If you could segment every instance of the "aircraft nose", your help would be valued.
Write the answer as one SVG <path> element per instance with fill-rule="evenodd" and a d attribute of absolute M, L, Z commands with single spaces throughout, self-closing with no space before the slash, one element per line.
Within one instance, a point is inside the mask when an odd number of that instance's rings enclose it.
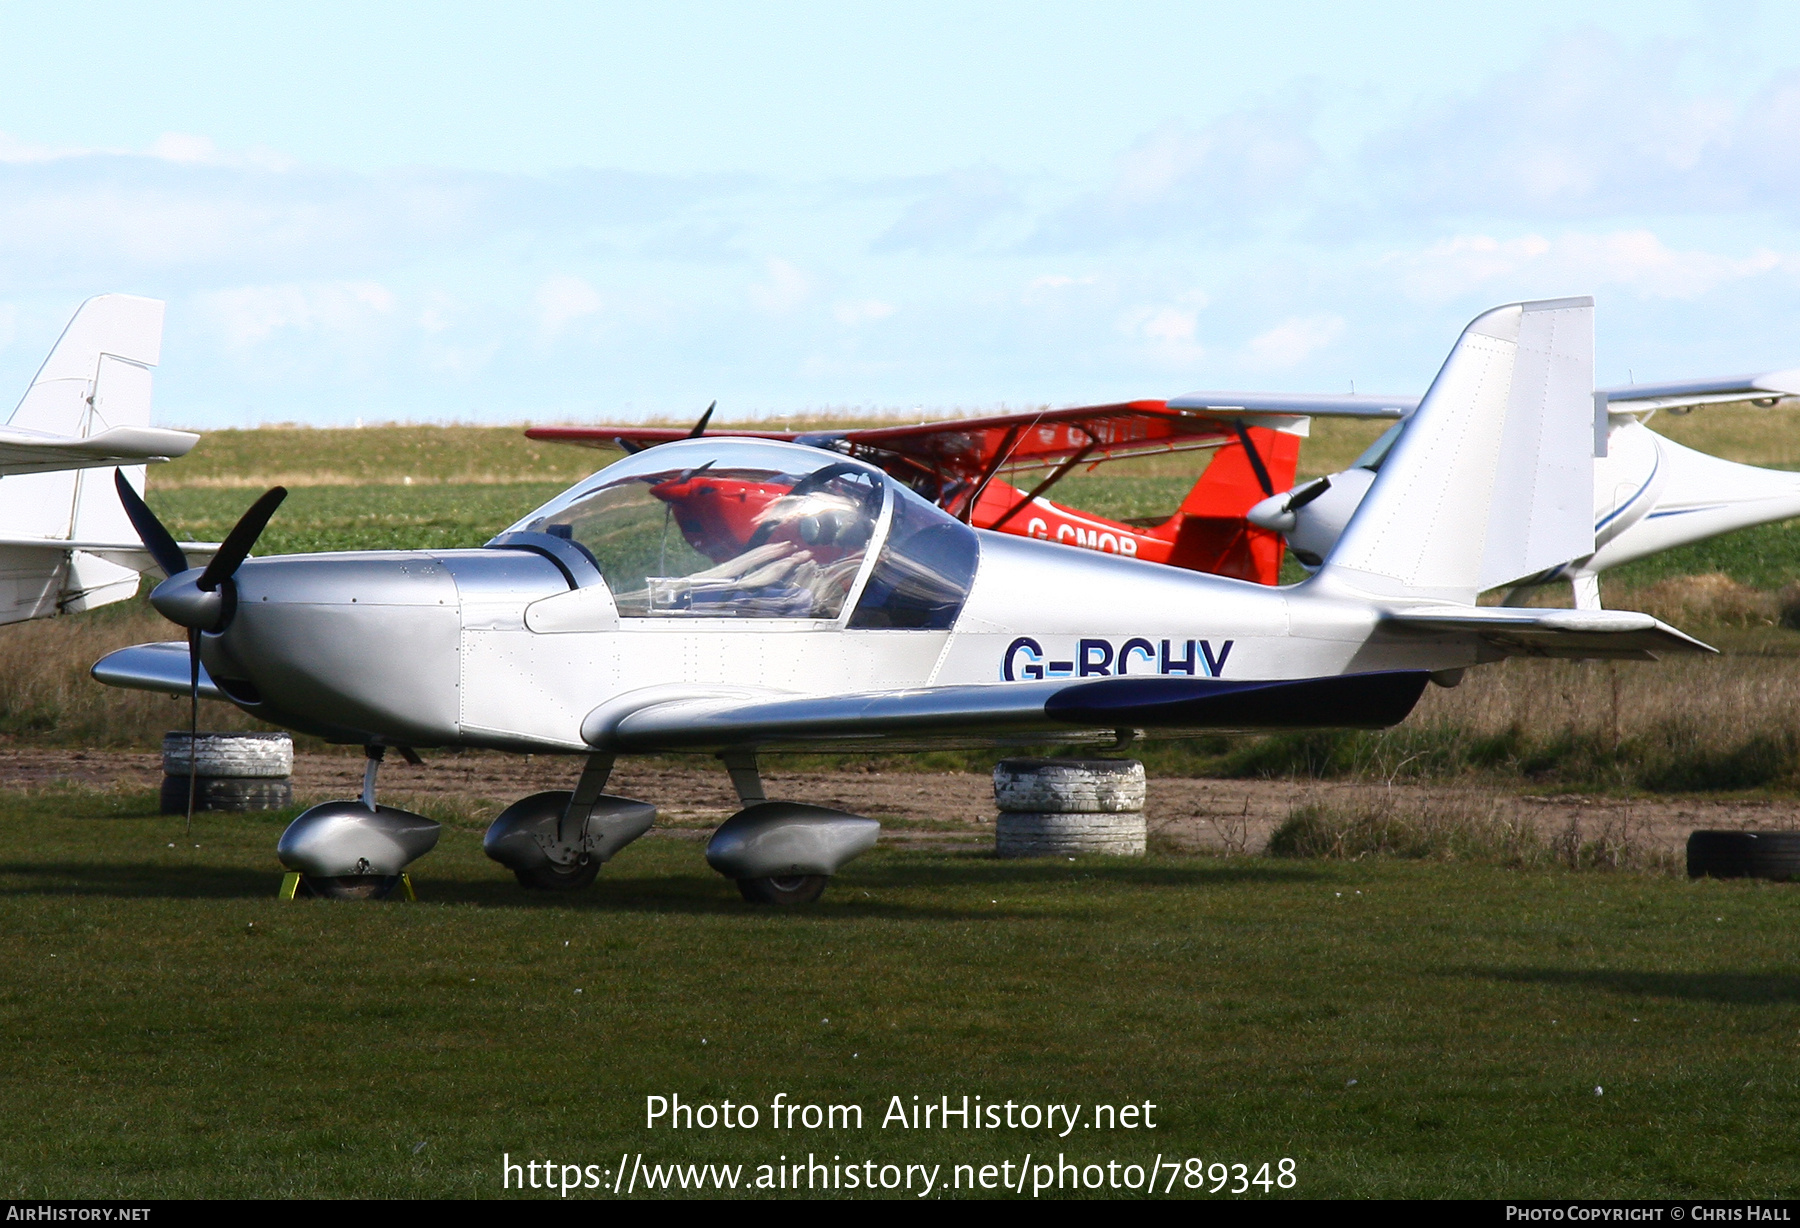
<path fill-rule="evenodd" d="M 341 740 L 381 738 L 432 746 L 455 739 L 460 712 L 459 700 L 461 612 L 455 583 L 446 568 L 431 555 L 411 552 L 272 557 L 247 560 L 234 576 L 235 604 L 218 633 L 203 636 L 202 655 L 209 672 L 230 693 L 232 682 L 243 681 L 258 699 L 253 711 L 280 724 L 322 730 Z M 171 593 L 171 604 L 188 598 Z"/>

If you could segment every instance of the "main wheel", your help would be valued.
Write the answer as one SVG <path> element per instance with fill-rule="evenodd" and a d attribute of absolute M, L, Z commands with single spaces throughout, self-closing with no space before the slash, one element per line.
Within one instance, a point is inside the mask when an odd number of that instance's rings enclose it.
<path fill-rule="evenodd" d="M 520 884 L 528 890 L 573 891 L 588 887 L 595 881 L 600 869 L 600 861 L 583 856 L 573 864 L 565 866 L 551 863 L 526 869 L 514 869 L 515 876 Z"/>
<path fill-rule="evenodd" d="M 337 900 L 384 900 L 399 883 L 401 876 L 365 875 L 330 877 L 304 875 L 300 883 L 303 893 L 317 898 Z"/>
<path fill-rule="evenodd" d="M 825 875 L 790 875 L 736 880 L 742 895 L 748 902 L 787 906 L 809 904 L 820 898 L 829 879 Z"/>

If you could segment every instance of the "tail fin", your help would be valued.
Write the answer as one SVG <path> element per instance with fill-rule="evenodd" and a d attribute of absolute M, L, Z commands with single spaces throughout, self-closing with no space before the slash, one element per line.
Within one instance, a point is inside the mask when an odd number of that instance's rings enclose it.
<path fill-rule="evenodd" d="M 138 586 L 138 572 L 92 553 L 18 544 L 25 539 L 51 539 L 133 543 L 137 538 L 114 492 L 111 473 L 104 469 L 68 469 L 11 475 L 0 480 L 0 561 L 0 624 L 82 609 L 132 597 Z M 6 425 L 53 436 L 86 438 L 112 427 L 147 427 L 151 410 L 151 369 L 159 360 L 164 306 L 161 301 L 125 295 L 104 295 L 87 300 L 75 313 Z M 140 491 L 144 483 L 143 465 L 124 467 L 129 479 Z"/>
<path fill-rule="evenodd" d="M 1372 595 L 1417 597 L 1471 605 L 1479 592 L 1593 552 L 1593 299 L 1582 297 L 1512 304 L 1483 313 L 1465 330 L 1321 570 L 1321 575 Z"/>
<path fill-rule="evenodd" d="M 164 306 L 159 300 L 116 294 L 90 298 L 78 309 L 9 420 L 8 426 L 82 438 L 108 427 L 149 425 L 151 388 L 150 369 L 159 362 Z"/>

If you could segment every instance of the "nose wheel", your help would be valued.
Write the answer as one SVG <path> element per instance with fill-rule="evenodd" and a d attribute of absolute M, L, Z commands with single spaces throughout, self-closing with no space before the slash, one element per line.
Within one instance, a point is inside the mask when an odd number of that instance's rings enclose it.
<path fill-rule="evenodd" d="M 736 881 L 741 894 L 747 902 L 784 906 L 791 906 L 809 904 L 819 899 L 827 885 L 828 877 L 823 875 L 794 875 L 751 878 L 741 878 Z"/>
<path fill-rule="evenodd" d="M 401 883 L 401 875 L 369 875 L 327 876 L 301 875 L 296 894 L 331 900 L 383 900 L 388 898 Z"/>

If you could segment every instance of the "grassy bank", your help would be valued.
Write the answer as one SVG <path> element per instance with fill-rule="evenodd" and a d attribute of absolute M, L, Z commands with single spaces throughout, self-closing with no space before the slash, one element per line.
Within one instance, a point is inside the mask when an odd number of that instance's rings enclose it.
<path fill-rule="evenodd" d="M 1792 888 L 1425 862 L 1183 858 L 1006 863 L 973 856 L 877 853 L 850 866 L 816 909 L 784 915 L 746 907 L 685 840 L 647 839 L 629 849 L 579 898 L 528 897 L 479 853 L 479 824 L 455 816 L 440 848 L 417 866 L 418 905 L 278 904 L 270 848 L 283 817 L 200 818 L 185 842 L 147 794 L 0 794 L 0 1083 L 0 1185 L 11 1198 L 306 1195 L 449 1197 L 499 1194 L 501 1153 L 614 1168 L 622 1150 L 652 1161 L 775 1162 L 778 1155 L 950 1165 L 1045 1159 L 1149 1164 L 1155 1154 L 1237 1164 L 1295 1159 L 1298 1196 L 1777 1196 L 1800 1180 L 1790 1129 L 1799 1104 L 1793 1012 L 1800 988 L 1790 940 L 1800 907 Z M 969 1095 L 991 1102 L 1156 1103 L 1156 1130 L 939 1132 L 879 1128 L 890 1097 Z M 646 1095 L 768 1105 L 778 1091 L 802 1102 L 861 1105 L 864 1129 L 758 1130 L 645 1130 Z"/>

